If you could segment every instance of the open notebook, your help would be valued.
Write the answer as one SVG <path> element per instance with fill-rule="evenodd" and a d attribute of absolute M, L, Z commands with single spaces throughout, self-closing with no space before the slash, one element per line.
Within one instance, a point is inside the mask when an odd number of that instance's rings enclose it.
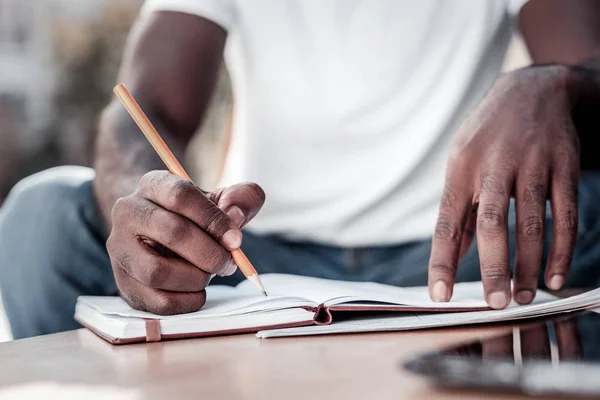
<path fill-rule="evenodd" d="M 170 316 L 160 316 L 132 309 L 120 297 L 104 297 L 82 296 L 77 301 L 75 319 L 109 342 L 117 344 L 180 338 L 210 336 L 254 331 L 261 338 L 358 332 L 390 331 L 495 322 L 535 317 L 596 307 L 600 306 L 600 289 L 562 299 L 539 290 L 533 304 L 522 306 L 512 303 L 505 310 L 490 310 L 484 299 L 482 282 L 456 284 L 451 302 L 435 303 L 430 300 L 426 286 L 402 288 L 367 282 L 347 282 L 280 274 L 265 274 L 260 277 L 270 297 L 263 297 L 249 281 L 242 282 L 237 287 L 211 286 L 207 287 L 207 302 L 199 312 Z M 381 311 L 385 313 L 374 314 L 367 311 Z"/>
<path fill-rule="evenodd" d="M 132 309 L 119 297 L 82 296 L 78 298 L 75 314 L 75 319 L 111 343 L 127 343 L 175 338 L 196 337 L 294 327 L 331 323 L 333 319 L 332 312 L 341 311 L 413 311 L 430 312 L 471 311 L 489 309 L 483 297 L 481 282 L 456 284 L 452 301 L 445 303 L 435 303 L 430 300 L 427 287 L 412 287 L 402 288 L 368 282 L 347 282 L 281 274 L 265 274 L 260 277 L 270 297 L 263 297 L 249 281 L 244 281 L 235 287 L 213 285 L 207 288 L 207 302 L 199 312 L 170 316 L 160 316 Z"/>

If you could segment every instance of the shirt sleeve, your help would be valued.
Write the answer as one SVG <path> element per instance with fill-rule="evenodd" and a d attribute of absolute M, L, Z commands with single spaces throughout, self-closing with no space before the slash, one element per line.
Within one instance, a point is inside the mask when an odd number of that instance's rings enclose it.
<path fill-rule="evenodd" d="M 226 30 L 230 30 L 235 22 L 235 16 L 234 7 L 231 0 L 146 0 L 142 6 L 141 15 L 146 15 L 154 11 L 172 11 L 185 13 L 199 16 L 208 19 L 224 28 Z"/>

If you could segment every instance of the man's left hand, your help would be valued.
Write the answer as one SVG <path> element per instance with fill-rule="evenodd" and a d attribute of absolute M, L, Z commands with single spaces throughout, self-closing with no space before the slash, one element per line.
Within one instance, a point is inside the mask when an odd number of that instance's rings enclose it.
<path fill-rule="evenodd" d="M 432 299 L 436 301 L 448 301 L 451 297 L 459 260 L 467 251 L 476 234 L 482 279 L 487 302 L 494 309 L 506 308 L 511 299 L 508 216 L 510 198 L 515 197 L 516 215 L 516 256 L 514 272 L 514 299 L 521 304 L 528 304 L 534 299 L 543 257 L 546 205 L 550 199 L 552 215 L 552 234 L 550 251 L 545 272 L 545 283 L 550 289 L 557 290 L 563 286 L 572 260 L 578 224 L 577 187 L 579 176 L 579 140 L 571 116 L 576 96 L 577 77 L 567 66 L 534 66 L 502 75 L 496 82 L 482 103 L 462 125 L 455 141 L 447 166 L 445 186 L 434 236 L 429 268 L 429 286 Z"/>

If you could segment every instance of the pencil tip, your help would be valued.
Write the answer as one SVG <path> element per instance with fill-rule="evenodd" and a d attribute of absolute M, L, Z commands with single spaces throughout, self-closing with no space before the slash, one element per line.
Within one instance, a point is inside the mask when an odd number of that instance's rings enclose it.
<path fill-rule="evenodd" d="M 267 295 L 266 291 L 262 290 L 262 294 L 266 297 L 267 297 Z"/>

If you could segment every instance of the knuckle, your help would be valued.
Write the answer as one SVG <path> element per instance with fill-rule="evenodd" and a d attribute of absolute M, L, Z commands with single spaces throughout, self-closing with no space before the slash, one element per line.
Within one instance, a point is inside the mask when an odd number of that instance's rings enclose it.
<path fill-rule="evenodd" d="M 495 194 L 504 195 L 507 193 L 506 185 L 501 177 L 495 173 L 491 172 L 485 172 L 481 177 L 481 193 L 491 193 Z"/>
<path fill-rule="evenodd" d="M 565 235 L 572 235 L 576 232 L 578 225 L 578 219 L 577 212 L 573 211 L 569 211 L 564 214 L 558 217 L 555 226 L 557 236 L 558 235 L 564 236 Z"/>
<path fill-rule="evenodd" d="M 461 240 L 461 231 L 458 224 L 450 219 L 445 217 L 440 217 L 435 227 L 434 233 L 434 237 L 439 240 L 455 244 L 459 244 Z"/>
<path fill-rule="evenodd" d="M 115 252 L 116 247 L 115 246 L 117 239 L 116 241 L 115 234 L 115 230 L 113 229 L 107 239 L 105 244 L 108 254 L 111 255 Z"/>
<path fill-rule="evenodd" d="M 170 275 L 170 268 L 164 265 L 159 257 L 154 257 L 148 264 L 143 278 L 143 283 L 151 287 L 157 288 L 162 286 L 168 279 Z"/>
<path fill-rule="evenodd" d="M 149 187 L 156 186 L 160 184 L 169 178 L 169 172 L 162 170 L 154 170 L 148 172 L 141 177 L 140 182 L 140 187 Z"/>
<path fill-rule="evenodd" d="M 479 207 L 477 218 L 477 230 L 481 232 L 482 234 L 490 236 L 497 236 L 503 234 L 506 223 L 506 219 L 500 207 L 492 204 L 487 204 Z"/>
<path fill-rule="evenodd" d="M 518 236 L 521 240 L 528 242 L 538 242 L 543 238 L 544 220 L 541 216 L 531 216 L 520 222 L 517 228 Z"/>
<path fill-rule="evenodd" d="M 201 219 L 202 227 L 209 233 L 214 236 L 219 236 L 225 233 L 226 230 L 228 230 L 228 220 L 218 207 L 207 207 L 203 214 Z"/>
<path fill-rule="evenodd" d="M 442 275 L 454 275 L 457 269 L 457 268 L 456 264 L 450 263 L 440 263 L 436 262 L 431 264 L 430 269 L 433 272 Z"/>
<path fill-rule="evenodd" d="M 563 188 L 562 193 L 565 199 L 572 205 L 576 205 L 578 200 L 578 183 L 579 177 L 571 175 L 566 175 L 560 179 L 560 183 L 559 186 Z"/>
<path fill-rule="evenodd" d="M 154 312 L 160 315 L 169 315 L 178 314 L 184 312 L 183 306 L 179 300 L 175 296 L 171 295 L 163 294 L 158 294 L 156 301 L 155 310 Z"/>
<path fill-rule="evenodd" d="M 523 202 L 526 204 L 536 204 L 541 205 L 545 203 L 547 196 L 547 189 L 546 185 L 538 181 L 539 182 L 527 184 L 523 193 Z"/>
<path fill-rule="evenodd" d="M 219 248 L 214 251 L 212 251 L 207 255 L 205 259 L 205 263 L 202 269 L 205 271 L 212 273 L 218 273 L 226 269 L 231 261 L 231 255 L 223 249 Z"/>
<path fill-rule="evenodd" d="M 125 292 L 121 292 L 121 295 L 128 304 L 133 308 L 140 311 L 145 311 L 148 309 L 147 308 L 143 299 L 138 293 L 131 291 L 132 292 L 127 291 Z"/>
<path fill-rule="evenodd" d="M 131 213 L 134 217 L 137 222 L 142 226 L 147 227 L 149 222 L 151 220 L 154 213 L 157 209 L 155 205 L 151 203 L 146 201 L 142 201 L 132 205 Z"/>
<path fill-rule="evenodd" d="M 140 179 L 138 186 L 140 188 L 144 188 L 150 186 L 150 184 L 152 181 L 152 176 L 157 172 L 155 171 L 152 171 L 145 173 Z"/>
<path fill-rule="evenodd" d="M 159 170 L 155 170 L 144 174 L 140 180 L 138 188 L 138 192 L 144 197 L 153 200 L 156 198 L 156 194 L 158 190 L 169 178 L 170 173 L 167 171 Z"/>
<path fill-rule="evenodd" d="M 131 204 L 128 197 L 122 197 L 117 200 L 113 206 L 111 213 L 111 217 L 113 221 L 119 221 L 129 216 Z M 115 227 L 119 227 L 119 224 L 115 224 Z"/>
<path fill-rule="evenodd" d="M 192 190 L 196 190 L 194 185 L 190 182 L 183 180 L 177 180 L 168 188 L 168 192 L 164 206 L 165 205 L 168 209 L 175 209 L 186 203 L 190 195 Z"/>
<path fill-rule="evenodd" d="M 188 236 L 188 226 L 186 222 L 181 218 L 176 217 L 171 215 L 166 216 L 160 225 L 164 233 L 164 241 L 163 245 L 169 247 L 174 245 L 185 241 Z"/>
<path fill-rule="evenodd" d="M 503 264 L 493 263 L 487 264 L 482 264 L 481 268 L 482 272 L 482 276 L 489 280 L 495 281 L 496 280 L 500 281 L 505 279 L 508 275 L 508 266 Z"/>

